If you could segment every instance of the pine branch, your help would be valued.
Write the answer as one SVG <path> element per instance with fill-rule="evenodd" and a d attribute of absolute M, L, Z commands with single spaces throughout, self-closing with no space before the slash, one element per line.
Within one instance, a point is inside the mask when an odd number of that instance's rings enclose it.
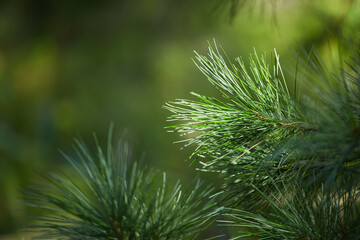
<path fill-rule="evenodd" d="M 337 188 L 342 191 L 346 191 L 354 186 L 359 186 L 360 182 L 360 153 L 359 142 L 360 136 L 358 131 L 360 124 L 360 54 L 354 49 L 354 54 L 351 60 L 347 62 L 345 67 L 342 62 L 335 72 L 329 71 L 316 52 L 311 52 L 304 64 L 306 67 L 306 74 L 303 79 L 304 85 L 310 89 L 312 94 L 311 101 L 307 101 L 302 108 L 306 113 L 306 117 L 311 124 L 312 131 L 307 135 L 292 148 L 297 150 L 295 161 L 306 163 L 306 172 L 302 173 L 302 179 L 313 186 L 315 182 L 325 184 L 325 188 L 330 190 Z"/>
<path fill-rule="evenodd" d="M 103 152 L 96 140 L 97 148 L 97 155 L 93 155 L 81 141 L 76 140 L 77 159 L 64 155 L 75 171 L 71 176 L 55 173 L 49 173 L 44 181 L 35 182 L 27 191 L 27 204 L 36 209 L 44 209 L 44 216 L 37 219 L 40 223 L 29 227 L 38 234 L 37 239 L 116 239 L 121 240 L 132 239 L 193 239 L 209 224 L 220 209 L 216 209 L 214 201 L 208 199 L 212 189 L 202 187 L 201 181 L 195 181 L 191 188 L 183 191 L 179 181 L 172 187 L 168 186 L 164 172 L 162 182 L 157 181 L 160 176 L 152 169 L 132 160 L 132 150 L 125 141 L 120 141 L 117 149 L 113 148 L 110 130 L 107 153 Z"/>
<path fill-rule="evenodd" d="M 347 68 L 335 76 L 326 69 L 318 58 L 308 58 L 307 63 L 314 71 L 307 70 L 309 76 L 317 79 L 317 85 L 310 85 L 313 92 L 312 102 L 316 101 L 315 105 L 307 102 L 299 103 L 290 96 L 280 65 L 276 51 L 274 61 L 269 65 L 264 57 L 250 57 L 250 66 L 247 68 L 241 59 L 237 59 L 237 65 L 230 62 L 225 53 L 223 58 L 216 45 L 210 48 L 208 57 L 197 54 L 197 65 L 211 83 L 221 92 L 223 99 L 212 98 L 193 93 L 197 100 L 188 100 L 180 99 L 164 106 L 174 114 L 168 120 L 181 123 L 169 127 L 170 131 L 180 132 L 185 137 L 185 147 L 195 144 L 196 148 L 190 157 L 192 161 L 202 158 L 203 171 L 216 171 L 222 174 L 227 181 L 220 193 L 231 206 L 241 205 L 250 208 L 258 209 L 261 205 L 260 196 L 253 191 L 253 184 L 263 191 L 270 183 L 269 178 L 278 181 L 286 181 L 290 184 L 300 181 L 316 192 L 322 184 L 328 192 L 336 188 L 344 194 L 354 186 L 358 186 L 360 182 L 360 157 L 359 153 L 360 125 L 360 73 L 359 54 Z"/>
<path fill-rule="evenodd" d="M 171 131 L 175 131 L 189 137 L 184 146 L 197 145 L 196 149 L 190 157 L 193 162 L 200 157 L 210 159 L 206 162 L 201 162 L 204 170 L 213 170 L 230 173 L 228 175 L 233 177 L 232 182 L 261 181 L 266 181 L 269 170 L 275 172 L 285 165 L 285 161 L 274 158 L 273 153 L 288 137 L 300 134 L 305 130 L 303 126 L 303 116 L 300 110 L 290 96 L 279 62 L 279 57 L 276 53 L 271 64 L 266 63 L 266 56 L 260 57 L 256 53 L 250 59 L 250 68 L 246 67 L 244 61 L 237 59 L 237 65 L 230 62 L 225 53 L 225 59 L 220 54 L 216 43 L 214 48 L 210 45 L 208 57 L 197 54 L 197 65 L 207 78 L 222 94 L 224 100 L 203 96 L 199 94 L 191 93 L 198 99 L 197 101 L 180 99 L 169 103 L 164 107 L 173 113 L 169 120 L 183 122 L 177 125 L 170 126 Z"/>
<path fill-rule="evenodd" d="M 275 191 L 270 194 L 261 191 L 255 187 L 254 188 L 262 197 L 270 207 L 266 213 L 254 213 L 246 210 L 230 209 L 226 209 L 224 216 L 226 219 L 219 221 L 221 225 L 239 229 L 239 235 L 230 239 L 238 239 L 251 236 L 261 239 L 309 239 L 313 240 L 332 239 L 357 239 L 360 234 L 359 217 L 359 208 L 356 204 L 360 198 L 359 192 L 354 188 L 346 195 L 339 195 L 335 192 L 330 194 L 323 188 L 316 194 L 309 192 L 298 185 L 294 185 L 288 188 L 286 183 L 279 185 L 273 182 Z"/>

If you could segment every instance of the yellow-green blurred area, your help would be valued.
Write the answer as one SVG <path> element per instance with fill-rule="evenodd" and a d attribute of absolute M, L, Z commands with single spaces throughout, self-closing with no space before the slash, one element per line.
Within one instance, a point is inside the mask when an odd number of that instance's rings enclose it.
<path fill-rule="evenodd" d="M 27 184 L 29 179 L 51 170 L 67 170 L 67 164 L 57 149 L 72 153 L 73 137 L 81 136 L 87 144 L 93 142 L 91 133 L 96 132 L 104 147 L 109 126 L 113 121 L 118 136 L 125 128 L 138 145 L 137 150 L 147 152 L 147 161 L 168 174 L 170 179 L 180 178 L 186 181 L 194 176 L 195 166 L 189 167 L 186 159 L 193 148 L 180 150 L 181 144 L 172 143 L 182 139 L 178 134 L 167 133 L 164 127 L 169 124 L 165 119 L 171 114 L 161 108 L 165 102 L 179 98 L 191 98 L 189 92 L 193 91 L 206 95 L 219 96 L 218 92 L 211 86 L 192 62 L 193 50 L 206 55 L 208 42 L 214 40 L 226 50 L 231 59 L 241 55 L 245 60 L 255 47 L 258 53 L 269 52 L 276 48 L 285 69 L 292 63 L 298 46 L 310 49 L 314 44 L 326 60 L 337 54 L 327 50 L 338 49 L 340 35 L 349 38 L 359 37 L 360 17 L 359 1 L 343 0 L 313 0 L 245 1 L 243 6 L 238 6 L 237 14 L 231 19 L 231 1 L 225 0 L 176 1 L 154 0 L 107 0 L 99 1 L 89 0 L 67 1 L 31 0 L 1 0 L 0 5 L 0 239 L 27 239 L 26 235 L 19 233 L 19 226 L 25 223 L 26 212 L 22 206 L 20 190 Z"/>

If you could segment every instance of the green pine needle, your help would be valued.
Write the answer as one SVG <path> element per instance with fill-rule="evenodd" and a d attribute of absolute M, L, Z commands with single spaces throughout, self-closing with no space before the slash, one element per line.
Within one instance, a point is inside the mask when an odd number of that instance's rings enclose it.
<path fill-rule="evenodd" d="M 212 98 L 192 93 L 198 100 L 189 100 L 181 99 L 166 104 L 165 108 L 174 113 L 168 121 L 176 121 L 181 123 L 169 127 L 170 131 L 176 131 L 188 137 L 185 146 L 195 145 L 196 149 L 190 157 L 193 161 L 200 158 L 207 159 L 201 162 L 204 170 L 214 170 L 222 172 L 228 172 L 233 181 L 241 182 L 256 181 L 267 182 L 267 171 L 276 171 L 280 168 L 287 165 L 285 160 L 272 159 L 274 150 L 290 136 L 301 134 L 303 116 L 296 103 L 292 99 L 289 93 L 279 61 L 279 56 L 275 53 L 272 63 L 268 64 L 266 56 L 259 57 L 256 52 L 250 58 L 250 66 L 246 67 L 245 62 L 238 57 L 237 64 L 231 63 L 224 52 L 225 58 L 220 54 L 216 43 L 213 48 L 210 44 L 208 57 L 197 54 L 197 65 L 211 83 L 222 93 L 223 99 Z"/>
<path fill-rule="evenodd" d="M 257 239 L 271 239 L 275 240 L 294 239 L 309 239 L 313 240 L 334 239 L 359 239 L 360 233 L 360 210 L 356 203 L 360 198 L 359 192 L 354 188 L 346 195 L 339 196 L 337 193 L 327 194 L 323 187 L 317 194 L 310 193 L 305 189 L 298 185 L 287 188 L 285 183 L 278 185 L 273 181 L 273 190 L 271 195 L 261 191 L 255 187 L 255 189 L 267 203 L 270 207 L 266 212 L 254 213 L 246 210 L 230 209 L 225 209 L 224 220 L 219 221 L 220 225 L 239 229 L 239 234 L 231 239 L 240 239 L 251 236 Z"/>
<path fill-rule="evenodd" d="M 208 57 L 197 54 L 197 66 L 213 85 L 217 87 L 222 94 L 225 101 L 200 95 L 196 93 L 192 93 L 198 101 L 181 99 L 166 104 L 165 108 L 174 113 L 168 121 L 179 121 L 183 123 L 169 128 L 184 135 L 196 133 L 200 134 L 189 139 L 186 146 L 193 144 L 198 146 L 192 157 L 209 157 L 215 160 L 204 163 L 204 167 L 212 166 L 216 164 L 221 166 L 238 163 L 244 155 L 250 156 L 265 153 L 270 149 L 273 144 L 289 134 L 297 131 L 300 127 L 299 123 L 302 119 L 301 112 L 291 98 L 285 82 L 279 61 L 279 56 L 275 53 L 274 62 L 269 65 L 266 61 L 266 57 L 259 57 L 256 53 L 250 57 L 250 71 L 246 67 L 244 62 L 238 57 L 237 61 L 238 65 L 232 64 L 227 58 L 227 62 L 221 55 L 215 44 L 215 49 L 210 45 Z"/>
<path fill-rule="evenodd" d="M 203 188 L 201 181 L 195 181 L 191 189 L 183 190 L 179 181 L 172 187 L 168 186 L 165 172 L 162 177 L 154 170 L 133 160 L 133 152 L 125 141 L 120 141 L 117 147 L 113 147 L 110 130 L 107 152 L 103 152 L 96 140 L 97 148 L 97 154 L 92 154 L 81 141 L 76 140 L 77 158 L 64 155 L 76 173 L 69 176 L 53 172 L 48 174 L 45 180 L 34 183 L 26 192 L 27 204 L 36 209 L 43 209 L 45 215 L 37 219 L 39 223 L 34 226 L 30 226 L 31 230 L 37 233 L 36 239 L 113 239 L 124 240 L 147 239 L 194 239 L 207 226 L 211 223 L 213 218 L 220 209 L 215 208 L 216 204 L 208 198 L 212 190 L 210 187 Z"/>
<path fill-rule="evenodd" d="M 279 58 L 275 51 L 271 63 L 267 62 L 266 56 L 251 55 L 248 67 L 239 57 L 234 65 L 227 57 L 225 51 L 221 54 L 216 44 L 210 47 L 208 56 L 196 55 L 196 64 L 206 77 L 222 94 L 222 98 L 214 98 L 192 93 L 196 100 L 179 99 L 166 104 L 165 108 L 173 113 L 169 120 L 178 123 L 168 127 L 169 131 L 179 132 L 184 137 L 185 147 L 192 145 L 196 147 L 189 159 L 193 161 L 200 160 L 203 171 L 218 171 L 227 181 L 219 194 L 234 207 L 240 205 L 256 209 L 262 204 L 259 195 L 253 191 L 252 184 L 262 190 L 271 185 L 270 177 L 276 181 L 285 181 L 290 184 L 300 181 L 315 191 L 323 184 L 327 192 L 337 188 L 344 193 L 360 182 L 360 151 L 359 147 L 360 125 L 360 66 L 359 55 L 355 56 L 345 69 L 338 74 L 331 74 L 315 55 L 308 57 L 304 68 L 307 72 L 306 79 L 301 83 L 312 90 L 306 101 L 304 96 L 300 97 L 298 92 L 294 99 L 290 94 L 280 65 Z M 301 64 L 297 67 L 296 72 L 302 72 Z"/>

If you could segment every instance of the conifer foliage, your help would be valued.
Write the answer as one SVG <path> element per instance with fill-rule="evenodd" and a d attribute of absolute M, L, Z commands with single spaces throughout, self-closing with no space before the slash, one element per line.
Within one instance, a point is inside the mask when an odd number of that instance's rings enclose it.
<path fill-rule="evenodd" d="M 32 227 L 41 239 L 117 239 L 121 240 L 144 239 L 193 239 L 216 218 L 219 225 L 230 229 L 233 240 L 251 236 L 257 239 L 309 239 L 313 240 L 334 239 L 360 239 L 360 148 L 360 54 L 355 55 L 335 73 L 330 73 L 315 53 L 302 64 L 299 60 L 297 71 L 303 65 L 306 70 L 303 76 L 296 75 L 293 88 L 289 89 L 287 83 L 293 80 L 285 79 L 276 50 L 271 56 L 252 54 L 247 62 L 238 57 L 233 64 L 222 49 L 215 44 L 209 46 L 209 52 L 206 57 L 197 53 L 195 63 L 205 76 L 221 93 L 218 98 L 192 93 L 194 100 L 180 99 L 168 103 L 163 107 L 172 112 L 168 120 L 175 123 L 168 127 L 169 131 L 178 132 L 183 136 L 186 147 L 194 146 L 194 151 L 189 158 L 192 162 L 199 161 L 202 167 L 198 170 L 215 172 L 226 181 L 220 189 L 203 188 L 197 180 L 190 189 L 183 191 L 179 182 L 170 188 L 166 182 L 165 173 L 160 181 L 158 172 L 133 159 L 133 151 L 123 139 L 115 148 L 112 142 L 112 128 L 110 132 L 107 151 L 103 151 L 96 140 L 97 151 L 95 155 L 80 141 L 76 141 L 77 158 L 64 155 L 76 173 L 69 176 L 54 172 L 47 175 L 44 181 L 36 182 L 27 189 L 27 203 L 32 207 L 45 210 L 45 217 L 38 218 L 38 224 Z M 303 86 L 310 86 L 307 96 L 300 92 L 298 82 L 301 77 Z"/>
<path fill-rule="evenodd" d="M 266 56 L 259 57 L 256 53 L 251 57 L 247 68 L 242 58 L 238 58 L 235 65 L 229 60 L 224 52 L 220 53 L 216 45 L 209 47 L 209 54 L 205 56 L 196 54 L 196 64 L 206 77 L 222 94 L 222 99 L 212 98 L 193 93 L 197 100 L 187 100 L 181 99 L 168 103 L 165 107 L 173 113 L 169 120 L 179 123 L 170 127 L 170 131 L 179 132 L 186 136 L 185 146 L 195 145 L 195 152 L 189 157 L 194 161 L 200 159 L 203 171 L 216 171 L 227 180 L 217 195 L 223 205 L 229 207 L 221 214 L 227 217 L 220 221 L 225 226 L 240 227 L 239 234 L 232 239 L 254 236 L 260 239 L 359 239 L 360 233 L 359 201 L 360 159 L 359 148 L 360 140 L 358 132 L 360 124 L 360 54 L 355 55 L 338 73 L 331 74 L 316 56 L 308 59 L 303 66 L 309 68 L 303 83 L 311 86 L 311 94 L 305 98 L 300 98 L 296 80 L 291 95 L 279 63 L 279 57 L 275 52 L 269 65 L 266 61 Z M 316 84 L 311 84 L 312 79 L 316 79 Z"/>
<path fill-rule="evenodd" d="M 84 143 L 77 140 L 75 148 L 77 154 L 77 158 L 64 155 L 73 168 L 75 173 L 70 176 L 60 173 L 50 172 L 43 181 L 36 182 L 27 189 L 27 204 L 36 209 L 45 210 L 45 217 L 37 218 L 38 224 L 29 226 L 36 234 L 36 239 L 116 239 L 120 240 L 141 239 L 193 239 L 208 225 L 218 210 L 214 206 L 213 200 L 209 200 L 209 195 L 213 189 L 204 186 L 200 181 L 195 181 L 189 189 L 183 191 L 179 181 L 173 186 L 168 186 L 165 172 L 162 177 L 158 172 L 144 165 L 143 161 L 135 161 L 132 149 L 125 140 L 121 140 L 115 149 L 111 139 L 112 130 L 110 130 L 107 152 L 103 152 L 96 139 L 97 150 L 96 155 L 89 151 Z"/>
<path fill-rule="evenodd" d="M 217 217 L 219 225 L 230 229 L 233 235 L 231 239 L 254 237 L 258 239 L 360 239 L 360 190 L 360 54 L 355 55 L 340 71 L 331 74 L 317 57 L 308 58 L 303 65 L 307 70 L 301 85 L 310 86 L 311 91 L 306 97 L 299 92 L 298 75 L 294 80 L 294 88 L 289 90 L 276 50 L 271 56 L 252 54 L 248 63 L 238 57 L 233 64 L 222 49 L 215 44 L 209 46 L 209 54 L 205 56 L 196 53 L 196 64 L 205 76 L 221 93 L 221 98 L 208 97 L 193 92 L 194 100 L 178 99 L 163 106 L 174 114 L 168 120 L 175 123 L 167 129 L 183 134 L 186 147 L 195 146 L 189 160 L 201 162 L 201 171 L 217 172 L 225 181 L 220 189 L 202 188 L 200 181 L 195 182 L 192 188 L 183 191 L 179 182 L 169 188 L 165 174 L 160 182 L 158 172 L 133 159 L 133 151 L 123 139 L 115 148 L 112 142 L 112 128 L 110 132 L 107 151 L 103 152 L 95 137 L 97 150 L 95 155 L 80 141 L 76 141 L 77 158 L 64 155 L 76 173 L 69 176 L 54 172 L 47 175 L 44 181 L 36 182 L 27 189 L 27 203 L 32 207 L 45 210 L 45 217 L 38 218 L 38 224 L 31 227 L 38 233 L 37 239 L 193 239 Z M 298 69 L 302 66 L 299 60 Z"/>

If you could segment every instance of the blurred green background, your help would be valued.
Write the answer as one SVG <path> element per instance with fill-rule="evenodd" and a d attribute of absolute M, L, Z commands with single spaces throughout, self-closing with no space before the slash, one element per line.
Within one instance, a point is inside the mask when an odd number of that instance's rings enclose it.
<path fill-rule="evenodd" d="M 51 170 L 66 169 L 66 164 L 58 149 L 67 152 L 72 152 L 73 137 L 81 136 L 87 143 L 92 143 L 92 132 L 96 132 L 102 142 L 106 142 L 106 136 L 110 123 L 114 122 L 117 136 L 126 128 L 138 146 L 137 150 L 147 152 L 147 159 L 151 164 L 167 172 L 171 179 L 181 178 L 185 180 L 194 177 L 196 167 L 189 167 L 185 161 L 192 148 L 180 150 L 181 145 L 172 143 L 181 139 L 178 135 L 165 132 L 166 119 L 170 114 L 161 108 L 165 102 L 179 98 L 189 98 L 190 90 L 212 96 L 219 95 L 192 63 L 193 50 L 206 55 L 208 41 L 215 39 L 227 52 L 231 59 L 241 55 L 246 59 L 255 46 L 258 53 L 265 51 L 269 53 L 276 47 L 285 68 L 292 64 L 298 45 L 310 50 L 314 43 L 326 60 L 333 54 L 329 49 L 337 49 L 339 38 L 359 38 L 360 16 L 359 1 L 339 0 L 296 1 L 292 0 L 264 1 L 208 0 L 189 1 L 141 0 L 96 1 L 92 0 L 65 1 L 33 0 L 1 0 L 0 5 L 0 239 L 21 239 L 28 236 L 19 232 L 19 226 L 25 223 L 26 212 L 21 205 L 20 190 L 36 174 Z M 234 10 L 238 13 L 232 17 Z"/>

